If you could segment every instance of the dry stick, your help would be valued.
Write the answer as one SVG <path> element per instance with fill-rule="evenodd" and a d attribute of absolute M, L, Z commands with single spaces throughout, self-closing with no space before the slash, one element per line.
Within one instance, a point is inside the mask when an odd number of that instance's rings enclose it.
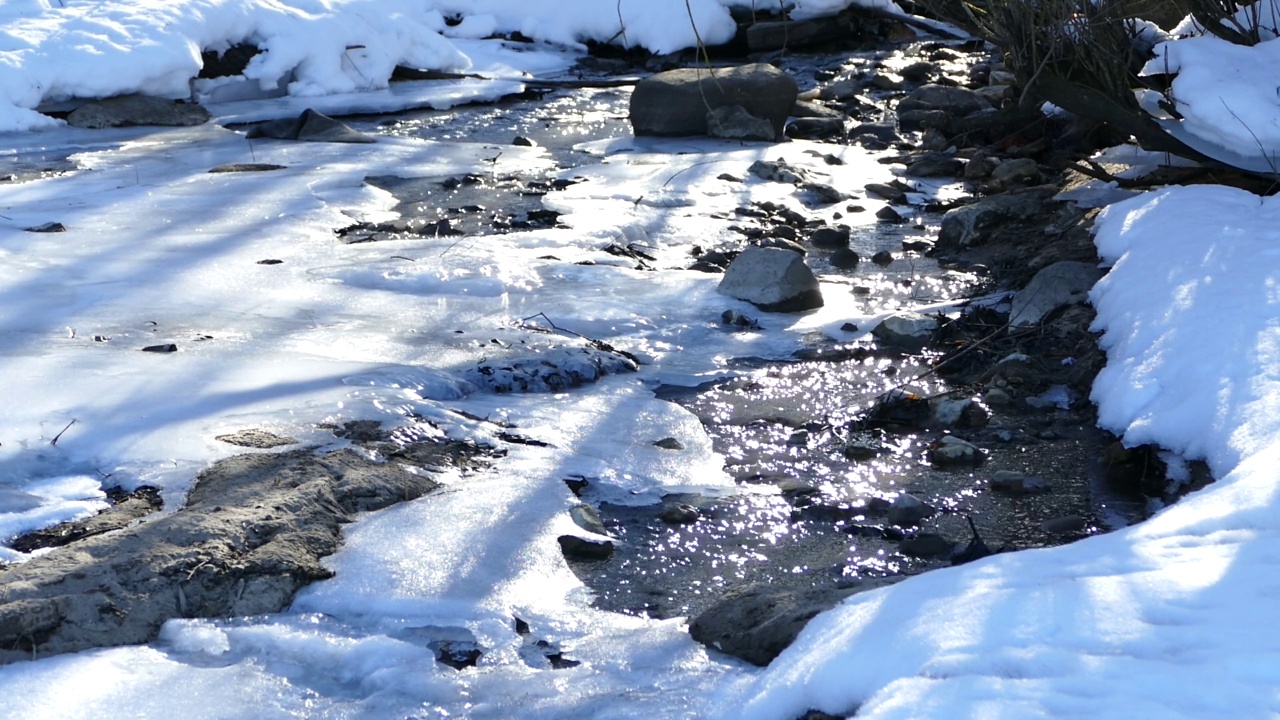
<path fill-rule="evenodd" d="M 625 23 L 623 19 L 621 7 L 622 5 L 622 0 L 618 0 L 615 7 L 620 26 L 619 33 L 612 38 L 610 38 L 610 42 L 621 35 L 624 48 L 628 47 L 629 43 L 626 36 Z"/>
<path fill-rule="evenodd" d="M 78 421 L 74 418 L 51 440 L 50 445 L 52 446 L 56 446 L 57 442 L 68 429 Z"/>

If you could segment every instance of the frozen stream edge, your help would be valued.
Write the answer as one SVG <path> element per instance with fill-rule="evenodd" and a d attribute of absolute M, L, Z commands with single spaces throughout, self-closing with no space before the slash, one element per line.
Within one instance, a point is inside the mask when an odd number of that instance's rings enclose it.
<path fill-rule="evenodd" d="M 858 148 L 821 148 L 844 156 L 846 166 L 829 167 L 803 142 L 761 147 L 709 141 L 607 141 L 591 147 L 604 161 L 571 172 L 586 179 L 549 199 L 566 228 L 475 239 L 420 239 L 344 247 L 332 231 L 353 221 L 386 221 L 394 198 L 361 182 L 365 176 L 529 172 L 550 166 L 540 150 L 385 138 L 372 147 L 246 142 L 237 134 L 208 125 L 194 129 L 117 131 L 102 136 L 61 130 L 62 143 L 85 148 L 71 159 L 84 170 L 9 186 L 4 205 L 5 261 L 17 269 L 5 283 L 5 370 L 28 388 L 5 411 L 5 488 L 30 495 L 42 487 L 63 488 L 37 509 L 10 517 L 14 529 L 92 512 L 93 491 L 82 489 L 98 473 L 130 485 L 159 484 L 172 508 L 198 469 L 232 451 L 212 438 L 250 426 L 333 447 L 316 425 L 367 417 L 398 424 L 410 413 L 435 421 L 455 435 L 494 440 L 492 425 L 462 421 L 449 408 L 503 420 L 553 447 L 513 446 L 505 461 L 428 499 L 369 516 L 349 529 L 346 547 L 329 561 L 339 575 L 300 594 L 292 612 L 255 621 L 169 623 L 157 645 L 83 653 L 0 669 L 0 685 L 25 717 L 92 717 L 123 701 L 141 717 L 381 717 L 418 712 L 490 717 L 706 717 L 715 693 L 756 671 L 706 653 L 677 622 L 644 620 L 597 611 L 559 553 L 556 536 L 574 531 L 565 476 L 584 474 L 613 502 L 654 502 L 663 492 L 728 490 L 733 486 L 698 419 L 651 394 L 657 383 L 703 379 L 724 357 L 788 355 L 806 332 L 866 322 L 845 285 L 827 285 L 827 307 L 804 316 L 767 316 L 762 332 L 727 333 L 718 324 L 723 309 L 755 310 L 714 292 L 718 277 L 689 272 L 638 273 L 598 249 L 620 238 L 657 245 L 660 264 L 723 232 L 733 209 L 756 200 L 787 200 L 791 186 L 717 180 L 765 157 L 808 167 L 849 188 L 890 174 Z M 540 336 L 517 329 L 517 320 L 542 312 L 564 326 L 635 352 L 647 361 L 641 372 L 561 395 L 495 396 L 475 392 L 456 370 Z M 479 668 L 462 674 L 437 664 L 430 649 L 389 636 L 424 627 L 467 628 L 488 650 Z M 512 628 L 516 615 L 582 665 L 555 672 L 539 664 Z M 213 166 L 249 160 L 286 166 L 277 172 L 209 175 Z M 159 339 L 180 345 L 174 356 L 136 352 Z M 23 232 L 50 220 L 65 224 L 65 234 Z M 675 436 L 686 449 L 673 454 L 650 443 Z M 66 418 L 77 424 L 56 446 L 47 443 Z M 87 481 L 68 484 L 68 470 Z"/>

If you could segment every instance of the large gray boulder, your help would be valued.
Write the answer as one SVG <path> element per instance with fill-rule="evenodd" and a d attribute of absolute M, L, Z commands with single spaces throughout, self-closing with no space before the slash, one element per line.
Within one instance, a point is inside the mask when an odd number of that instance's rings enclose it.
<path fill-rule="evenodd" d="M 690 631 L 693 639 L 707 646 L 759 666 L 767 665 L 790 645 L 813 617 L 833 607 L 851 595 L 898 582 L 902 577 L 861 580 L 856 585 L 834 588 L 783 588 L 762 584 L 750 584 L 728 590 L 722 598 L 690 621 Z"/>
<path fill-rule="evenodd" d="M 1008 193 L 987 198 L 971 204 L 949 210 L 942 218 L 936 249 L 941 253 L 953 252 L 981 244 L 986 233 L 1005 223 L 1027 220 L 1034 217 L 1047 214 L 1046 207 L 1047 193 L 1036 191 Z"/>
<path fill-rule="evenodd" d="M 198 104 L 142 95 L 124 95 L 90 102 L 71 112 L 67 118 L 68 124 L 74 127 L 96 129 L 135 126 L 188 126 L 199 125 L 209 121 L 211 116 L 207 110 Z"/>
<path fill-rule="evenodd" d="M 1012 301 L 1010 324 L 1017 327 L 1037 324 L 1047 315 L 1060 306 L 1087 301 L 1089 291 L 1104 274 L 1100 268 L 1088 263 L 1069 261 L 1062 261 L 1045 267 L 1036 274 L 1024 289 L 1017 293 Z"/>
<path fill-rule="evenodd" d="M 718 288 L 721 293 L 750 302 L 763 310 L 773 312 L 798 312 L 822 307 L 823 303 L 818 281 L 800 254 L 787 250 L 753 246 L 743 251 L 730 263 Z"/>
<path fill-rule="evenodd" d="M 630 119 L 635 135 L 658 135 L 673 136 L 706 134 L 708 130 L 708 113 L 725 106 L 741 106 L 749 114 L 769 121 L 775 138 L 782 136 L 785 123 L 793 108 L 798 92 L 797 84 L 790 76 L 768 64 L 752 64 L 730 68 L 690 68 L 665 71 L 640 81 L 633 92 L 630 103 Z"/>

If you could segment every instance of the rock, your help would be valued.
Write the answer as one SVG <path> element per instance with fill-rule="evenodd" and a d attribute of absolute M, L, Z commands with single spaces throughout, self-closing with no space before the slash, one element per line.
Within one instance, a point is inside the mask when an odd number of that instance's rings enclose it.
<path fill-rule="evenodd" d="M 899 114 L 915 111 L 942 110 L 959 117 L 986 109 L 991 109 L 991 104 L 977 92 L 965 88 L 942 85 L 928 84 L 918 88 L 900 101 L 897 106 Z"/>
<path fill-rule="evenodd" d="M 900 111 L 898 115 L 898 126 L 901 131 L 908 132 L 935 129 L 939 130 L 946 134 L 950 134 L 956 122 L 953 115 L 949 112 L 942 110 L 913 110 L 909 111 Z"/>
<path fill-rule="evenodd" d="M 999 388 L 991 388 L 984 393 L 984 402 L 989 405 L 1004 406 L 1012 403 L 1012 398 L 1006 390 Z"/>
<path fill-rule="evenodd" d="M 63 547 L 87 538 L 119 530 L 136 524 L 140 519 L 160 510 L 164 505 L 157 487 L 143 485 L 129 493 L 118 487 L 105 489 L 112 506 L 88 518 L 58 524 L 50 527 L 21 535 L 6 543 L 14 550 L 28 554 L 41 549 Z M 20 493 L 18 498 L 9 498 L 5 512 L 13 512 L 38 507 L 43 503 L 38 499 L 29 507 L 23 508 L 21 501 L 16 508 L 11 502 L 16 499 L 20 501 L 25 493 Z"/>
<path fill-rule="evenodd" d="M 298 443 L 295 439 L 280 436 L 264 430 L 256 429 L 248 429 L 229 434 L 219 435 L 214 438 L 219 441 L 238 446 L 260 449 L 265 449 Z"/>
<path fill-rule="evenodd" d="M 812 117 L 808 118 L 797 118 L 788 123 L 785 129 L 787 137 L 805 139 L 821 139 L 838 137 L 844 133 L 844 122 L 842 118 L 836 117 Z"/>
<path fill-rule="evenodd" d="M 801 183 L 798 188 L 812 197 L 810 199 L 818 204 L 833 204 L 848 199 L 848 195 L 841 192 L 829 185 L 810 181 Z"/>
<path fill-rule="evenodd" d="M 1040 477 L 1030 477 L 1021 472 L 1002 470 L 994 473 L 989 483 L 992 489 L 1008 493 L 1017 496 L 1046 492 L 1052 488 L 1048 481 Z"/>
<path fill-rule="evenodd" d="M 603 523 L 598 511 L 593 506 L 585 504 L 578 504 L 571 508 L 569 512 L 572 521 L 579 527 L 594 534 L 607 536 L 609 534 Z"/>
<path fill-rule="evenodd" d="M 910 527 L 915 526 L 925 519 L 931 516 L 936 512 L 934 508 L 918 498 L 912 495 L 904 493 L 896 497 L 888 509 L 887 516 L 888 522 L 899 527 Z"/>
<path fill-rule="evenodd" d="M 930 462 L 934 465 L 940 467 L 948 467 L 960 465 L 978 465 L 986 458 L 980 448 L 965 440 L 951 435 L 945 435 L 930 446 L 928 454 Z"/>
<path fill-rule="evenodd" d="M 724 310 L 721 316 L 721 322 L 734 327 L 755 330 L 761 329 L 757 320 L 749 317 L 735 310 Z"/>
<path fill-rule="evenodd" d="M 900 138 L 896 129 L 892 124 L 884 123 L 863 123 L 850 130 L 847 136 L 849 140 L 853 140 L 870 137 L 877 139 L 887 144 L 897 142 Z"/>
<path fill-rule="evenodd" d="M 613 554 L 614 546 L 613 541 L 587 539 L 569 535 L 561 535 L 557 540 L 566 559 L 585 561 L 595 561 L 608 559 Z"/>
<path fill-rule="evenodd" d="M 804 100 L 797 100 L 792 109 L 791 116 L 794 118 L 815 118 L 836 119 L 843 120 L 844 114 L 823 104 Z"/>
<path fill-rule="evenodd" d="M 748 173 L 756 176 L 764 180 L 789 184 L 800 184 L 806 180 L 804 171 L 781 160 L 774 161 L 762 160 L 756 160 L 748 169 Z"/>
<path fill-rule="evenodd" d="M 712 71 L 702 68 L 679 69 L 658 73 L 640 81 L 631 95 L 629 116 L 635 135 L 699 135 L 707 133 L 707 112 L 725 106 L 740 105 L 751 115 L 769 121 L 775 138 L 782 136 L 785 123 L 797 98 L 798 90 L 794 79 L 768 64 L 753 64 L 732 68 L 723 68 Z"/>
<path fill-rule="evenodd" d="M 709 111 L 706 116 L 707 136 L 715 138 L 739 140 L 772 141 L 777 137 L 770 120 L 753 115 L 741 105 L 725 105 Z"/>
<path fill-rule="evenodd" d="M 887 346 L 911 352 L 916 352 L 922 349 L 929 343 L 939 326 L 936 318 L 912 312 L 904 312 L 886 318 L 872 330 L 872 334 Z"/>
<path fill-rule="evenodd" d="M 673 437 L 667 437 L 651 443 L 658 448 L 672 450 L 683 450 L 684 448 L 683 444 L 677 439 Z"/>
<path fill-rule="evenodd" d="M 840 269 L 851 269 L 856 267 L 860 261 L 860 257 L 856 251 L 846 247 L 838 249 L 830 256 L 829 261 L 833 267 Z"/>
<path fill-rule="evenodd" d="M 124 95 L 88 103 L 72 111 L 67 118 L 68 124 L 74 127 L 95 129 L 137 126 L 191 126 L 204 124 L 210 120 L 211 114 L 198 104 L 142 95 Z"/>
<path fill-rule="evenodd" d="M 518 135 L 513 138 L 512 143 L 513 146 L 528 147 L 537 147 L 537 144 L 532 140 L 524 136 Z"/>
<path fill-rule="evenodd" d="M 841 449 L 843 454 L 847 459 L 856 460 L 867 460 L 877 456 L 884 450 L 883 446 L 874 439 L 867 437 L 853 437 L 844 443 Z"/>
<path fill-rule="evenodd" d="M 823 227 L 816 230 L 810 235 L 809 240 L 815 247 L 824 248 L 839 248 L 848 246 L 850 238 L 850 229 L 846 226 L 841 226 L 837 227 Z"/>
<path fill-rule="evenodd" d="M 966 165 L 963 175 L 964 180 L 979 180 L 984 179 L 990 176 L 992 172 L 1000 163 L 998 159 L 987 154 L 978 153 L 971 158 Z"/>
<path fill-rule="evenodd" d="M 875 264 L 883 267 L 892 264 L 894 260 L 893 256 L 891 252 L 882 250 L 877 252 L 872 256 L 871 261 Z"/>
<path fill-rule="evenodd" d="M 29 659 L 36 650 L 41 656 L 107 646 L 150 642 L 167 619 L 184 617 L 220 618 L 278 612 L 288 606 L 299 587 L 333 574 L 319 560 L 339 548 L 341 526 L 356 512 L 373 510 L 419 497 L 438 486 L 434 480 L 405 468 L 400 461 L 373 462 L 356 450 L 345 449 L 319 455 L 303 450 L 274 454 L 244 454 L 221 460 L 199 474 L 183 508 L 150 521 L 92 537 L 4 569 L 0 579 L 0 663 Z M 422 442 L 396 451 L 411 454 L 417 468 L 457 463 L 475 455 L 475 448 L 459 443 Z"/>
<path fill-rule="evenodd" d="M 993 84 L 1006 85 L 1012 85 L 1016 84 L 1016 76 L 1012 72 L 994 69 L 989 72 L 988 81 Z"/>
<path fill-rule="evenodd" d="M 636 371 L 639 367 L 634 357 L 602 343 L 594 343 L 573 338 L 557 338 L 541 348 L 531 343 L 511 346 L 511 350 L 522 355 L 502 355 L 498 347 L 494 348 L 495 354 L 462 371 L 462 377 L 476 387 L 499 393 L 560 392 L 597 381 L 609 375 Z"/>
<path fill-rule="evenodd" d="M 1074 261 L 1061 261 L 1045 267 L 1036 274 L 1023 290 L 1019 291 L 1013 298 L 1009 322 L 1013 326 L 1018 327 L 1038 324 L 1047 314 L 1062 306 L 1087 301 L 1089 291 L 1105 272 L 1093 264 Z"/>
<path fill-rule="evenodd" d="M 24 228 L 25 232 L 42 233 L 58 233 L 66 231 L 66 227 L 60 222 L 49 222 L 36 226 Z"/>
<path fill-rule="evenodd" d="M 1008 188 L 1020 184 L 1028 184 L 1038 182 L 1041 177 L 1040 165 L 1032 158 L 1018 158 L 1001 162 L 990 171 L 990 182 L 999 188 Z"/>
<path fill-rule="evenodd" d="M 979 243 L 984 233 L 1002 223 L 1025 220 L 1045 214 L 1046 194 L 1038 192 L 1014 192 L 987 198 L 972 204 L 952 209 L 943 216 L 938 237 L 938 249 L 943 252 L 953 252 Z"/>
<path fill-rule="evenodd" d="M 666 523 L 675 525 L 680 524 L 689 524 L 697 521 L 701 514 L 697 508 L 691 505 L 684 503 L 664 503 L 659 516 L 662 521 Z"/>
<path fill-rule="evenodd" d="M 285 166 L 266 163 L 231 163 L 214 167 L 207 172 L 212 174 L 227 173 L 256 172 L 266 172 L 285 169 Z"/>
<path fill-rule="evenodd" d="M 810 619 L 855 594 L 894 583 L 902 578 L 883 578 L 863 581 L 853 587 L 788 589 L 762 584 L 750 584 L 729 589 L 717 602 L 690 621 L 690 633 L 695 640 L 709 647 L 759 666 L 765 666 L 792 643 Z"/>
<path fill-rule="evenodd" d="M 357 131 L 337 120 L 308 108 L 295 119 L 274 120 L 256 124 L 249 128 L 246 138 L 265 138 L 320 142 L 353 143 L 373 143 L 377 141 L 372 137 Z"/>
<path fill-rule="evenodd" d="M 946 151 L 951 144 L 950 140 L 939 130 L 931 128 L 924 132 L 921 139 L 921 148 L 927 151 L 940 153 Z"/>
<path fill-rule="evenodd" d="M 961 395 L 943 395 L 933 398 L 929 401 L 931 418 L 933 422 L 941 426 L 950 427 L 980 428 L 985 426 L 989 419 L 989 415 L 983 406 L 973 398 Z"/>
<path fill-rule="evenodd" d="M 770 237 L 781 238 L 789 241 L 793 241 L 797 239 L 799 234 L 795 227 L 785 224 L 781 224 L 772 229 Z"/>
<path fill-rule="evenodd" d="M 930 62 L 924 61 L 918 61 L 900 69 L 898 73 L 903 79 L 909 82 L 923 82 L 931 75 L 937 72 L 937 66 Z"/>
<path fill-rule="evenodd" d="M 955 549 L 955 544 L 942 536 L 934 533 L 921 533 L 912 537 L 906 538 L 899 543 L 899 551 L 906 555 L 924 559 L 946 558 L 950 559 Z"/>
<path fill-rule="evenodd" d="M 807 250 L 799 243 L 793 239 L 786 237 L 781 236 L 777 237 L 767 237 L 760 240 L 756 245 L 757 247 L 766 248 L 780 249 L 792 252 L 803 256 L 807 254 Z M 787 226 L 780 226 L 774 230 L 779 231 L 785 230 L 790 231 L 790 235 L 795 236 L 794 228 Z"/>
<path fill-rule="evenodd" d="M 155 353 L 173 353 L 178 351 L 178 345 L 171 343 L 166 343 L 164 344 L 160 344 L 142 347 L 140 351 Z"/>
<path fill-rule="evenodd" d="M 897 428 L 921 426 L 930 418 L 930 404 L 921 394 L 908 387 L 892 389 L 878 396 L 866 416 L 869 423 L 876 426 L 885 426 Z"/>
<path fill-rule="evenodd" d="M 906 171 L 907 175 L 919 177 L 957 177 L 963 172 L 965 163 L 958 158 L 941 153 L 928 153 L 913 160 L 908 166 Z"/>
<path fill-rule="evenodd" d="M 1084 530 L 1086 526 L 1086 522 L 1084 518 L 1074 515 L 1068 515 L 1050 519 L 1043 522 L 1041 528 L 1047 532 L 1057 534 L 1062 534 L 1075 533 Z"/>
<path fill-rule="evenodd" d="M 902 215 L 892 207 L 886 205 L 876 212 L 875 216 L 882 221 L 892 223 L 901 223 L 906 221 Z"/>
<path fill-rule="evenodd" d="M 763 310 L 771 312 L 798 312 L 821 307 L 823 303 L 817 279 L 805 263 L 802 256 L 789 251 L 769 248 L 750 247 L 737 256 L 729 266 L 717 289 L 721 293 L 750 302 Z"/>
<path fill-rule="evenodd" d="M 868 183 L 863 188 L 868 192 L 892 203 L 905 204 L 908 199 L 905 191 L 901 188 L 893 184 L 873 183 Z"/>
<path fill-rule="evenodd" d="M 862 91 L 863 87 L 861 83 L 853 78 L 844 78 L 824 86 L 818 92 L 818 96 L 823 100 L 846 100 L 854 98 Z"/>
<path fill-rule="evenodd" d="M 993 106 L 1000 106 L 1003 101 L 1014 97 L 1013 87 L 1007 85 L 992 85 L 978 88 L 974 91 Z"/>

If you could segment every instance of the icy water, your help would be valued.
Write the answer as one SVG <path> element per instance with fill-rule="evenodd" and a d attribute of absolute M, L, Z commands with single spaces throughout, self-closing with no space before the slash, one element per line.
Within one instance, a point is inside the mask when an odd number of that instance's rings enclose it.
<path fill-rule="evenodd" d="M 884 504 L 906 491 L 920 496 L 952 516 L 942 521 L 956 543 L 970 539 L 962 518 L 972 511 L 967 502 L 980 492 L 972 473 L 937 473 L 926 462 L 928 436 L 859 427 L 859 420 L 882 394 L 908 384 L 915 391 L 935 396 L 950 389 L 929 371 L 930 358 L 903 356 L 877 348 L 865 327 L 847 327 L 839 338 L 815 332 L 788 358 L 726 357 L 723 379 L 695 387 L 665 385 L 655 388 L 658 396 L 685 407 L 699 417 L 740 488 L 739 494 L 707 496 L 673 494 L 657 505 L 615 504 L 583 491 L 582 499 L 596 507 L 618 549 L 608 561 L 570 562 L 575 571 L 594 591 L 600 608 L 659 618 L 696 615 L 729 587 L 754 582 L 811 587 L 843 585 L 855 579 L 917 572 L 943 563 L 900 553 L 901 533 L 885 527 Z M 401 136 L 509 144 L 519 137 L 549 150 L 558 172 L 412 179 L 371 178 L 372 183 L 395 194 L 399 213 L 424 219 L 432 231 L 473 237 L 556 223 L 540 201 L 571 182 L 572 170 L 600 162 L 581 143 L 627 136 L 628 88 L 552 91 L 539 101 L 522 100 L 360 121 L 361 129 Z M 878 264 L 865 260 L 850 270 L 831 265 L 831 251 L 810 248 L 808 263 L 824 281 L 844 288 L 865 315 L 946 303 L 971 293 L 981 279 L 975 274 L 945 269 L 921 252 L 904 250 L 904 242 L 929 242 L 936 234 L 939 215 L 918 211 L 902 222 L 855 225 L 849 245 L 865 259 L 887 251 L 893 258 Z M 670 507 L 683 507 L 697 519 L 673 523 L 661 517 Z M 364 241 L 398 237 L 392 232 L 357 235 Z M 864 212 L 855 200 L 836 212 Z M 922 186 L 922 199 L 938 192 L 938 186 Z M 748 319 L 774 323 L 764 313 Z M 750 212 L 739 223 L 751 225 Z"/>

